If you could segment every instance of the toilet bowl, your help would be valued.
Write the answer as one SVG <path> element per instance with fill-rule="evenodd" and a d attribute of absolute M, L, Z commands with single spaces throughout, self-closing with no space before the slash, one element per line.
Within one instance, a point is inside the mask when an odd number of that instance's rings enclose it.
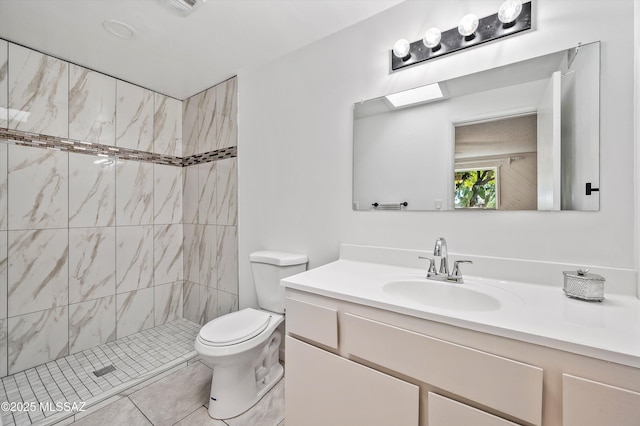
<path fill-rule="evenodd" d="M 284 320 L 284 292 L 280 285 L 281 279 L 306 270 L 307 256 L 282 252 L 262 251 L 250 255 L 260 309 L 246 308 L 217 318 L 209 322 L 202 327 L 196 339 L 195 348 L 203 361 L 213 369 L 213 373 L 208 412 L 211 418 L 226 419 L 237 416 L 250 408 L 262 398 L 278 381 L 284 375 L 284 370 L 279 361 L 280 344 L 283 338 L 277 328 Z"/>
<path fill-rule="evenodd" d="M 221 317 L 206 324 L 201 330 L 196 340 L 195 347 L 204 362 L 213 368 L 213 373 L 208 412 L 211 417 L 218 419 L 225 419 L 239 415 L 255 404 L 270 389 L 276 384 L 285 371 L 278 361 L 281 338 L 280 332 L 276 331 L 277 326 L 285 320 L 283 315 L 247 308 Z"/>

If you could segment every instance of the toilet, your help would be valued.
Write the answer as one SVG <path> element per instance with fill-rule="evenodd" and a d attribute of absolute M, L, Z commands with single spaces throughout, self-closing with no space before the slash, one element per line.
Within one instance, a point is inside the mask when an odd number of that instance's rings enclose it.
<path fill-rule="evenodd" d="M 280 284 L 280 279 L 305 271 L 308 260 L 307 255 L 274 251 L 259 251 L 251 254 L 250 258 L 258 302 L 260 309 L 246 308 L 217 318 L 209 322 L 202 327 L 196 339 L 195 348 L 203 361 L 213 369 L 213 374 L 208 413 L 213 419 L 227 419 L 243 413 L 260 400 L 262 396 L 272 388 L 283 375 L 284 370 L 279 361 L 279 351 L 282 335 L 276 328 L 284 321 L 284 289 Z"/>

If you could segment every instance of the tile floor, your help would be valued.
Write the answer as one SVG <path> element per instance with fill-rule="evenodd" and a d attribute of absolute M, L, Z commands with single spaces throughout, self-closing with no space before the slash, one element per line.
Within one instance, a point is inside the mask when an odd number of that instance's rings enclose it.
<path fill-rule="evenodd" d="M 38 408 L 19 411 L 0 411 L 1 424 L 5 426 L 48 425 L 64 420 L 65 424 L 73 420 L 73 414 L 66 410 L 57 410 L 56 403 L 79 404 L 84 402 L 88 406 L 100 405 L 106 399 L 120 394 L 135 385 L 144 381 L 151 381 L 164 371 L 188 367 L 188 361 L 196 356 L 193 344 L 201 326 L 186 320 L 181 319 L 150 329 L 4 377 L 0 381 L 0 401 L 18 404 L 31 404 Z M 95 376 L 93 372 L 111 365 L 116 369 L 99 377 Z M 202 363 L 194 364 L 206 368 Z"/>
<path fill-rule="evenodd" d="M 146 425 L 163 426 L 167 425 L 186 426 L 206 425 L 215 426 L 284 426 L 284 378 L 251 409 L 237 417 L 223 421 L 211 419 L 208 415 L 206 405 L 209 395 L 212 370 L 199 361 L 195 360 L 176 371 L 142 387 L 137 387 L 126 394 L 121 394 L 118 399 L 102 407 L 76 415 L 77 420 L 71 425 L 78 426 L 105 426 L 124 425 L 129 426 Z"/>

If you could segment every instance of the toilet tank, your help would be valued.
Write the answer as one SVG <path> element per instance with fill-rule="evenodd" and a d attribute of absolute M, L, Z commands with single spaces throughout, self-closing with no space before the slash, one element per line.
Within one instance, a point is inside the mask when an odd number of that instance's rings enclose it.
<path fill-rule="evenodd" d="M 258 303 L 261 308 L 276 313 L 284 313 L 284 288 L 280 284 L 280 280 L 295 274 L 305 272 L 308 260 L 307 256 L 303 254 L 274 251 L 259 251 L 251 254 L 250 258 L 255 286 L 257 295 Z"/>

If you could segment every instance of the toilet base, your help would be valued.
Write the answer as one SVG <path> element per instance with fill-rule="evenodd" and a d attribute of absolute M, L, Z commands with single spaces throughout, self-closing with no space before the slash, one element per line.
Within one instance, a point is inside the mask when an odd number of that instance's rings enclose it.
<path fill-rule="evenodd" d="M 227 419 L 238 416 L 252 407 L 283 377 L 284 369 L 278 360 L 279 347 L 281 339 L 280 333 L 276 331 L 271 337 L 269 343 L 264 347 L 262 356 L 258 357 L 262 362 L 256 366 L 244 364 L 224 365 L 215 365 L 213 369 L 212 383 L 208 411 L 209 416 L 215 419 Z"/>

